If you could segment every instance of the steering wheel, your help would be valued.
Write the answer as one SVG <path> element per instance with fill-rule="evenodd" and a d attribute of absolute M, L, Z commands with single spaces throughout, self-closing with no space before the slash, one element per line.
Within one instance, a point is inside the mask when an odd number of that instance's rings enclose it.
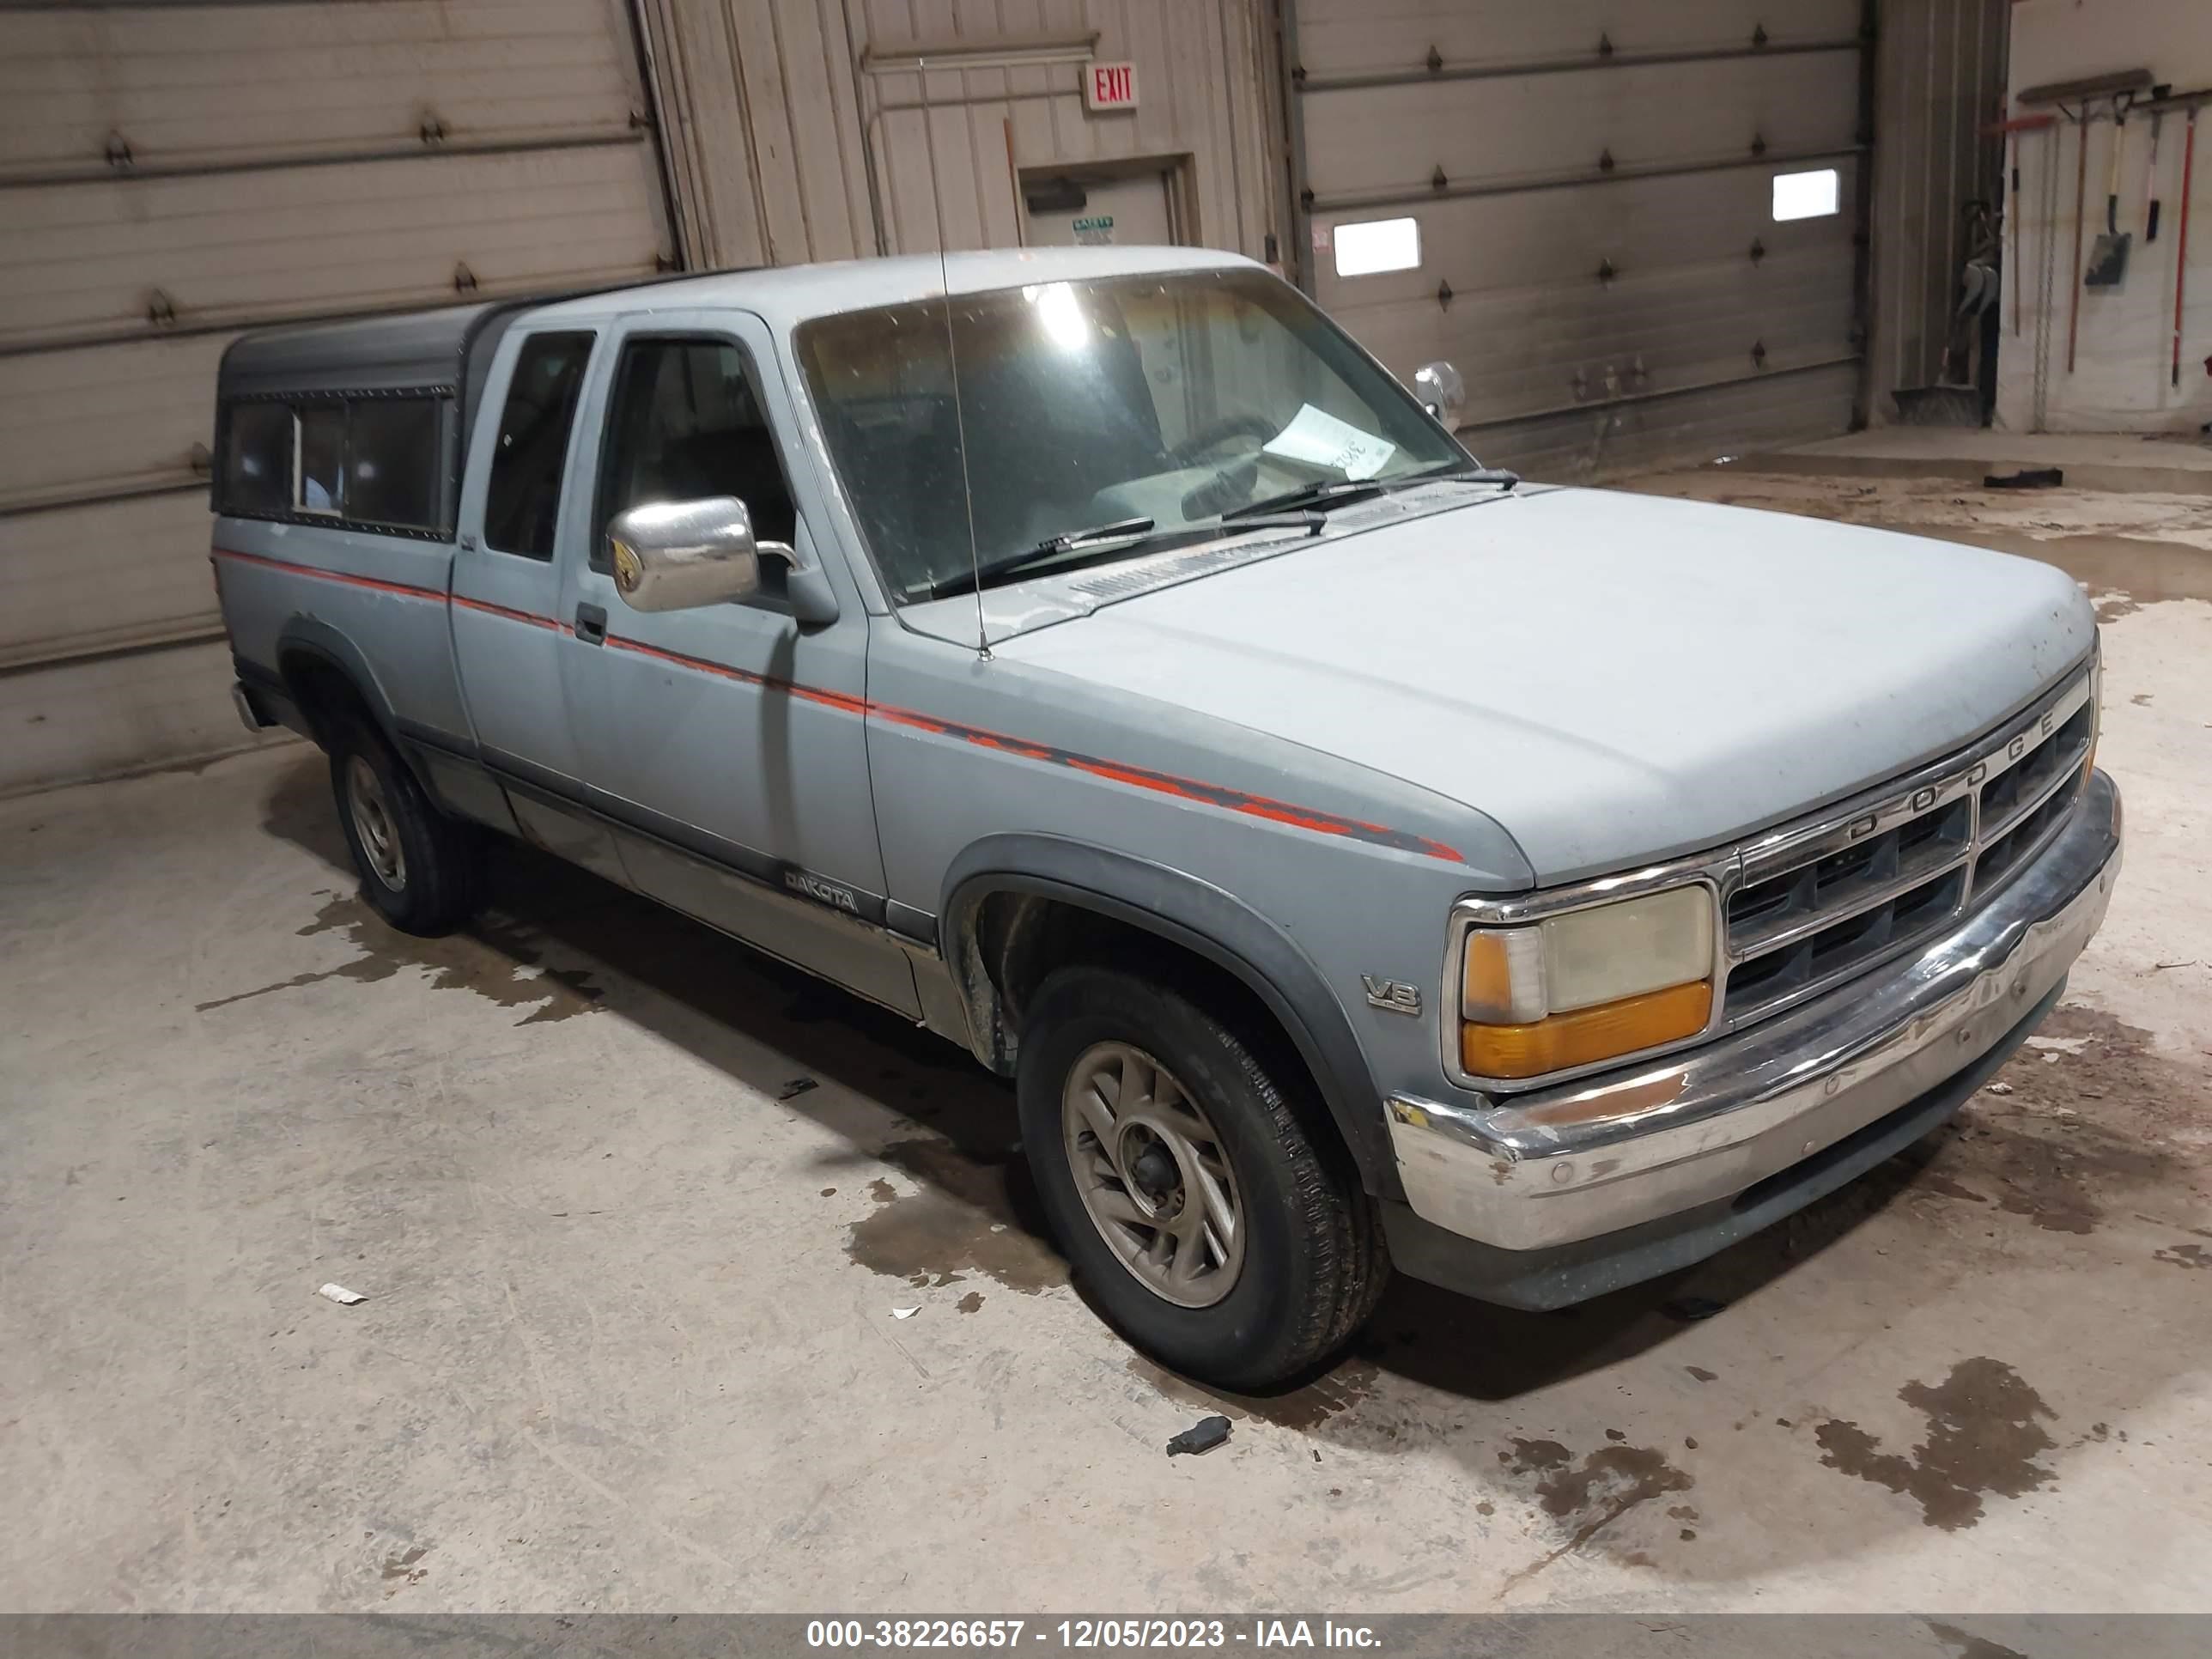
<path fill-rule="evenodd" d="M 1235 436 L 1250 436 L 1263 444 L 1276 435 L 1278 425 L 1262 416 L 1249 413 L 1228 416 L 1183 441 L 1169 451 L 1168 458 L 1177 469 L 1192 465 L 1208 452 Z"/>

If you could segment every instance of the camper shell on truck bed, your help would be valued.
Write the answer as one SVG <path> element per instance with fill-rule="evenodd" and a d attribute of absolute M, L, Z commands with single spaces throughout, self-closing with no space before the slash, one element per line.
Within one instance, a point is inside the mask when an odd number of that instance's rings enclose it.
<path fill-rule="evenodd" d="M 479 402 L 490 354 L 506 325 L 535 301 L 481 303 L 245 335 L 223 354 L 217 384 L 216 511 L 226 516 L 330 525 L 334 520 L 390 533 L 447 538 L 452 534 L 465 454 L 468 414 Z M 407 465 L 414 477 L 377 481 L 386 486 L 349 514 L 341 490 L 326 507 L 304 497 L 304 484 L 266 470 L 289 440 L 295 468 L 302 446 L 322 439 L 324 422 L 336 445 L 314 458 L 335 463 L 343 481 L 358 464 L 350 450 L 374 431 L 383 445 L 370 465 Z"/>
<path fill-rule="evenodd" d="M 577 289 L 256 331 L 240 337 L 224 352 L 217 374 L 214 511 L 220 515 L 328 526 L 334 521 L 388 533 L 441 539 L 452 538 L 469 435 L 500 341 L 516 319 L 548 305 L 633 289 Z M 270 474 L 240 471 L 254 456 L 234 423 L 254 420 L 254 410 L 291 416 L 295 443 L 305 436 L 301 411 L 328 411 L 334 430 L 343 416 L 343 465 L 349 460 L 356 407 L 374 411 L 362 422 L 413 466 L 410 477 L 377 496 L 377 502 L 419 502 L 424 510 L 403 520 L 375 518 L 340 501 L 327 511 L 302 502 L 296 489 L 276 493 Z"/>

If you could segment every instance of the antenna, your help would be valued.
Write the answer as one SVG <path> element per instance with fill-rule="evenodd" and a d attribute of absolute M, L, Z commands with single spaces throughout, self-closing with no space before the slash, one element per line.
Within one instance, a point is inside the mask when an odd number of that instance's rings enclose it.
<path fill-rule="evenodd" d="M 925 57 L 917 59 L 926 151 L 930 172 L 933 210 L 940 267 L 940 283 L 964 514 L 971 561 L 972 590 L 976 613 L 978 654 L 984 661 L 991 659 L 982 597 L 970 474 L 965 441 L 964 415 L 951 311 L 947 245 L 939 168 L 937 164 L 929 88 L 929 60 Z"/>

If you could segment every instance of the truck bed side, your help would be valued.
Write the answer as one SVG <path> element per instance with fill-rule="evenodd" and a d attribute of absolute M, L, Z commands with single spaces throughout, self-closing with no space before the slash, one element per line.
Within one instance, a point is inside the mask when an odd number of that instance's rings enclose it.
<path fill-rule="evenodd" d="M 334 670 L 346 674 L 390 736 L 417 729 L 464 748 L 472 742 L 455 665 L 447 605 L 453 547 L 448 543 L 222 517 L 216 520 L 212 556 L 222 611 L 242 681 L 298 699 L 303 678 Z"/>

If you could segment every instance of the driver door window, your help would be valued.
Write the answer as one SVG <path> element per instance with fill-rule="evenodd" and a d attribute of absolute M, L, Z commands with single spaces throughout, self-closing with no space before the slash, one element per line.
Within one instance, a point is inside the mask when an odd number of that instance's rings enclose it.
<path fill-rule="evenodd" d="M 578 420 L 604 428 L 597 475 L 573 525 L 592 538 L 588 561 L 562 545 L 568 613 L 604 625 L 561 639 L 562 698 L 592 787 L 613 821 L 627 878 L 641 891 L 908 1016 L 921 1008 L 906 954 L 890 938 L 852 921 L 886 885 L 870 788 L 865 720 L 869 617 L 856 603 L 830 621 L 801 623 L 781 598 L 788 566 L 781 556 L 761 559 L 762 592 L 744 601 L 647 612 L 629 607 L 606 569 L 605 526 L 617 513 L 647 504 L 732 495 L 748 504 L 758 540 L 783 542 L 828 580 L 837 549 L 800 526 L 792 485 L 811 506 L 812 479 L 787 443 L 789 404 L 766 324 L 749 313 L 674 314 L 664 310 L 615 320 L 605 376 L 595 370 Z M 792 885 L 791 872 L 804 872 L 814 886 Z"/>
<path fill-rule="evenodd" d="M 633 506 L 728 495 L 746 502 L 759 541 L 793 542 L 796 513 L 746 355 L 731 341 L 650 337 L 633 339 L 623 349 L 609 405 L 607 450 L 589 555 L 592 569 L 608 570 L 605 530 L 614 515 Z M 781 572 L 781 562 L 769 561 L 763 570 Z"/>

